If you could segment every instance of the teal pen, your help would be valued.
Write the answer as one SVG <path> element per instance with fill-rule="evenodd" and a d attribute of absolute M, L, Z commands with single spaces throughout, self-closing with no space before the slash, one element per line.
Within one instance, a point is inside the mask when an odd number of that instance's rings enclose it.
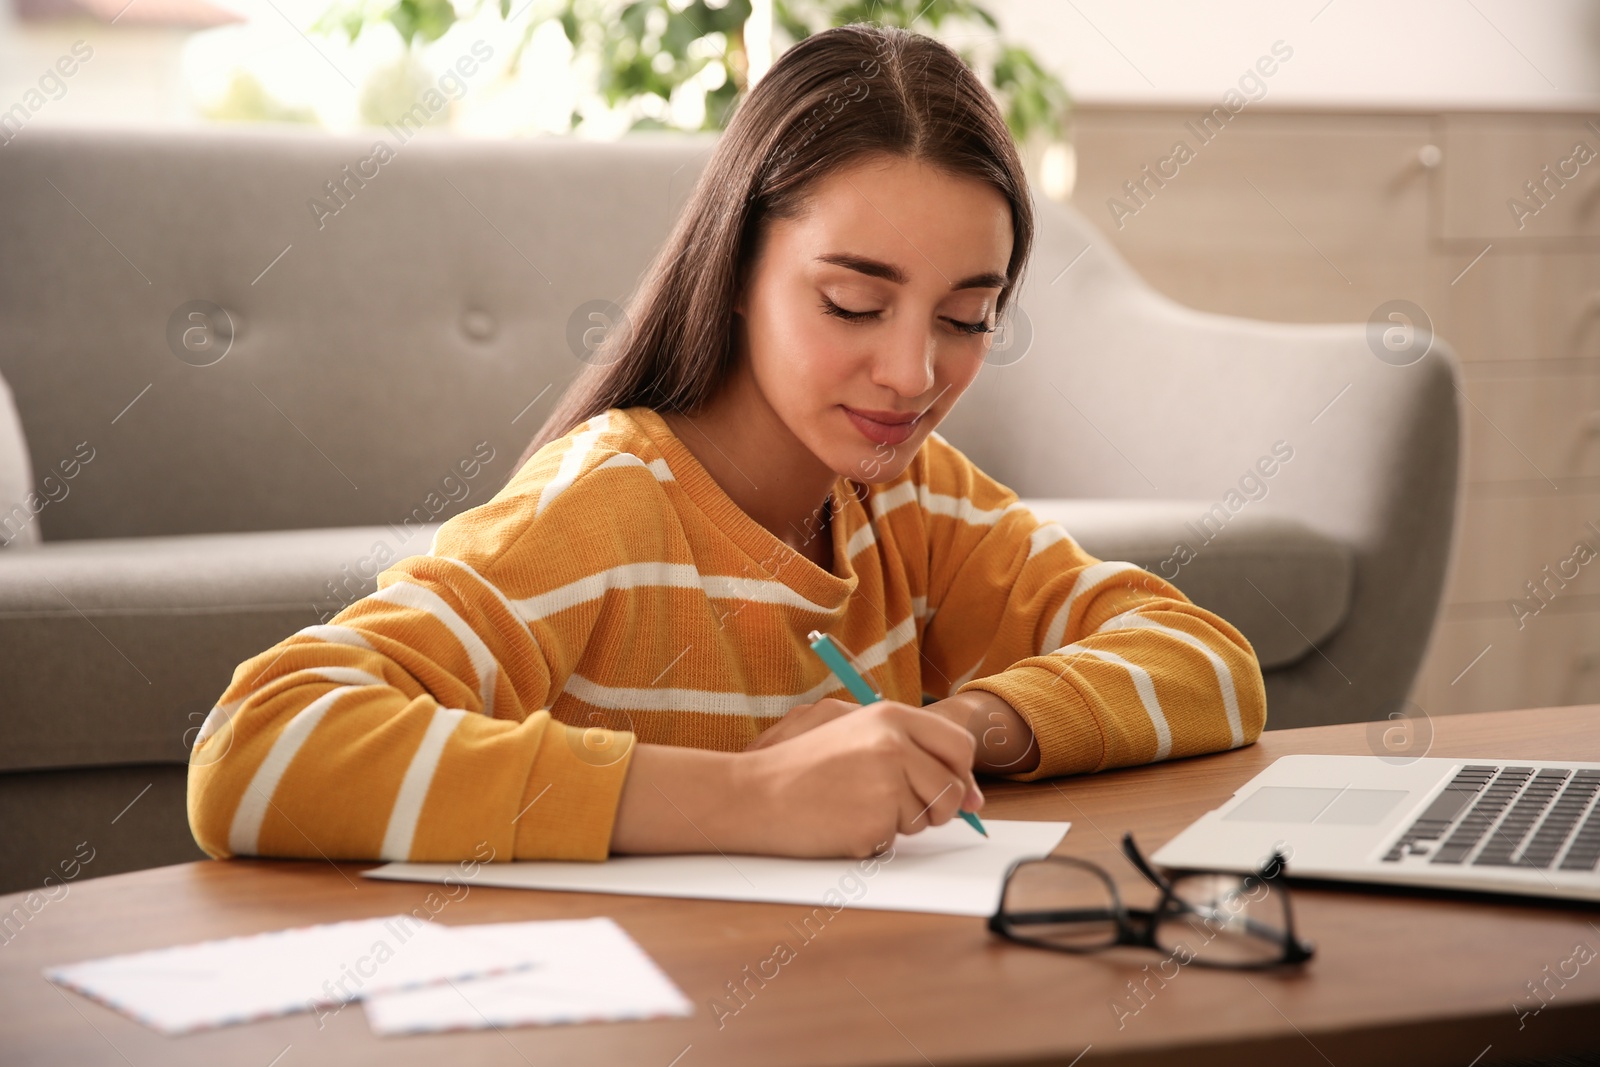
<path fill-rule="evenodd" d="M 837 648 L 828 635 L 814 630 L 807 633 L 811 641 L 810 646 L 863 706 L 880 700 L 881 696 L 874 691 Z M 987 838 L 987 831 L 975 813 L 960 809 L 957 813 L 971 826 Z"/>

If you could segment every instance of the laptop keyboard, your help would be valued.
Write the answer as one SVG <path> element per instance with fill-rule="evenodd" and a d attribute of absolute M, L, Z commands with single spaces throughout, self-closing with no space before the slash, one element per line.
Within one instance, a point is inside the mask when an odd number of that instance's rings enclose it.
<path fill-rule="evenodd" d="M 1524 766 L 1471 765 L 1464 767 L 1382 858 L 1395 863 L 1409 856 L 1426 855 L 1430 863 L 1492 867 L 1516 867 L 1594 872 L 1600 860 L 1600 805 L 1593 803 L 1600 790 L 1600 769 L 1535 768 Z"/>

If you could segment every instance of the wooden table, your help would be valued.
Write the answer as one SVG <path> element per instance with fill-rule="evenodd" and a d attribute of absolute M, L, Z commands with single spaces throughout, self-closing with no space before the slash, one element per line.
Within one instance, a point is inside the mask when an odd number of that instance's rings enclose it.
<path fill-rule="evenodd" d="M 287 1067 L 303 1064 L 626 1064 L 646 1067 L 777 1064 L 1148 1064 L 1483 1065 L 1600 1047 L 1600 957 L 1536 1000 L 1528 985 L 1556 972 L 1580 944 L 1600 953 L 1600 908 L 1358 889 L 1295 887 L 1294 902 L 1302 934 L 1316 942 L 1318 955 L 1301 973 L 1242 975 L 1185 967 L 1140 1002 L 1129 993 L 1163 957 L 1130 949 L 1080 958 L 1009 944 L 987 933 L 983 919 L 845 909 L 804 942 L 788 924 L 811 911 L 807 907 L 470 887 L 436 911 L 446 924 L 610 915 L 629 931 L 697 1005 L 693 1018 L 374 1038 L 358 1004 L 319 1019 L 311 1012 L 171 1039 L 41 978 L 46 965 L 217 937 L 424 909 L 437 886 L 359 878 L 371 864 L 235 860 L 192 863 L 78 882 L 0 946 L 0 1061 L 9 1064 L 222 1064 Z M 1116 840 L 1130 828 L 1148 854 L 1281 754 L 1373 752 L 1369 723 L 1270 732 L 1245 750 L 1054 782 L 987 782 L 985 817 L 1072 820 L 1062 853 L 1092 858 L 1116 872 L 1129 904 L 1148 904 L 1153 895 L 1117 852 Z M 1600 760 L 1600 705 L 1436 718 L 1431 756 Z M 794 955 L 740 1004 L 727 991 L 769 958 L 784 940 Z M 4 912 L 22 904 L 23 893 L 0 898 Z"/>

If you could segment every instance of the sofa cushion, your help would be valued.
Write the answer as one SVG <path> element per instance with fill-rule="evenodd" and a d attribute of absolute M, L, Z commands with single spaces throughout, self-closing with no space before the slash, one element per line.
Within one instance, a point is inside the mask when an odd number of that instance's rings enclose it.
<path fill-rule="evenodd" d="M 406 527 L 382 526 L 51 542 L 0 554 L 0 644 L 6 662 L 27 668 L 6 672 L 6 744 L 0 747 L 0 772 L 91 765 L 186 762 L 193 734 L 230 682 L 235 666 L 304 627 L 324 622 L 348 603 L 376 589 L 376 575 L 389 561 L 426 552 L 439 524 Z"/>
<path fill-rule="evenodd" d="M 33 546 L 39 542 L 37 512 L 43 509 L 39 498 L 34 496 L 30 455 L 10 389 L 4 379 L 0 377 L 0 548 Z"/>
<path fill-rule="evenodd" d="M 1298 519 L 1260 503 L 1250 503 L 1231 514 L 1211 501 L 1118 499 L 1024 499 L 1039 518 L 1058 521 L 1088 553 L 1100 559 L 1130 561 L 1170 581 L 1191 600 L 1230 621 L 1251 643 L 1264 670 L 1285 667 L 1303 658 L 1340 626 L 1349 610 L 1354 567 L 1350 547 L 1314 530 Z"/>

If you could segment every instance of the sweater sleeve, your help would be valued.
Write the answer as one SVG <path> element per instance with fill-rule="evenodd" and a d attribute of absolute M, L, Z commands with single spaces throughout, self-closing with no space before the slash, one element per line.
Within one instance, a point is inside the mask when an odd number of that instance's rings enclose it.
<path fill-rule="evenodd" d="M 991 479 L 942 438 L 931 438 L 921 495 L 930 553 L 927 621 L 923 641 L 925 690 L 940 697 L 978 688 L 1003 698 L 1030 724 L 1039 745 L 1039 763 L 1033 771 L 1000 775 L 1020 782 L 1240 747 L 1257 739 L 1265 724 L 1266 704 L 1263 676 L 1251 645 L 1233 625 L 1192 602 L 1171 583 L 1128 562 L 1097 560 L 1084 551 L 1058 522 L 1042 522 L 1008 489 Z"/>
<path fill-rule="evenodd" d="M 377 591 L 349 605 L 325 624 L 308 626 L 241 664 L 197 736 L 189 758 L 188 813 L 195 840 L 212 858 L 243 855 L 426 862 L 472 858 L 604 860 L 635 739 L 631 732 L 564 725 L 545 707 L 574 669 L 600 609 L 603 585 L 592 578 L 627 550 L 624 530 L 596 518 L 609 512 L 599 500 L 655 482 L 635 461 L 579 478 L 555 493 L 524 481 L 537 457 L 496 497 L 445 522 L 427 554 L 400 559 L 379 574 Z"/>

